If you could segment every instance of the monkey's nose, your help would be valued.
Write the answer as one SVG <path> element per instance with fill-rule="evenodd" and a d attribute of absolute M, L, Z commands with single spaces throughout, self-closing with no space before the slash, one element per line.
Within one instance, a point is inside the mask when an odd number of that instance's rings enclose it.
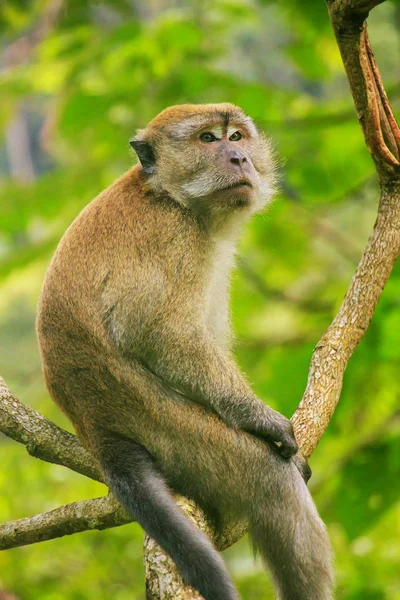
<path fill-rule="evenodd" d="M 240 166 L 245 162 L 247 161 L 247 158 L 241 153 L 237 151 L 232 151 L 230 154 L 230 162 L 235 165 Z"/>

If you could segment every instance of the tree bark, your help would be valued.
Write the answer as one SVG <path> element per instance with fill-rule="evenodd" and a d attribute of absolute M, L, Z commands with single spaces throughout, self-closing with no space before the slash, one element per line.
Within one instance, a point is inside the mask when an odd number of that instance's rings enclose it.
<path fill-rule="evenodd" d="M 12 439 L 25 445 L 28 453 L 35 457 L 45 461 L 66 466 L 73 470 L 97 481 L 103 481 L 100 471 L 93 458 L 84 448 L 76 436 L 62 429 L 36 411 L 23 404 L 10 392 L 3 379 L 0 376 L 0 431 Z"/>
<path fill-rule="evenodd" d="M 345 370 L 349 360 L 368 327 L 377 303 L 386 282 L 400 253 L 400 185 L 391 186 L 383 185 L 378 214 L 373 233 L 352 280 L 339 312 L 328 329 L 315 348 L 311 361 L 307 385 L 304 395 L 292 419 L 297 438 L 303 455 L 308 458 L 314 450 L 327 427 L 339 400 Z"/>
<path fill-rule="evenodd" d="M 68 504 L 48 512 L 31 517 L 5 523 L 0 525 L 0 551 L 20 546 L 27 545 L 93 529 L 100 530 L 128 523 L 133 521 L 113 496 L 109 495 L 101 498 Z"/>

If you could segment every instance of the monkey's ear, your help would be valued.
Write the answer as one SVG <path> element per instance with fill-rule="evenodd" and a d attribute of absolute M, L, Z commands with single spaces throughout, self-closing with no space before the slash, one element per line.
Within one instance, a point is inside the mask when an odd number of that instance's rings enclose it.
<path fill-rule="evenodd" d="M 147 142 L 135 138 L 130 141 L 131 147 L 135 150 L 143 169 L 146 174 L 150 174 L 154 173 L 155 169 L 155 156 L 151 145 Z"/>

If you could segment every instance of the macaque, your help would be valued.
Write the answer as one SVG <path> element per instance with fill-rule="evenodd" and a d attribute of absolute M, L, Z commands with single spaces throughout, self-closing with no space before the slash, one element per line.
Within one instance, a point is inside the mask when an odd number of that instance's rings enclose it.
<path fill-rule="evenodd" d="M 229 282 L 237 241 L 246 221 L 270 202 L 274 190 L 275 164 L 270 144 L 239 107 L 223 104 L 173 106 L 158 114 L 131 142 L 140 162 L 106 189 L 83 210 L 64 235 L 47 272 L 39 304 L 37 328 L 45 379 L 50 395 L 70 419 L 83 443 L 96 459 L 113 494 L 152 538 L 173 558 L 185 582 L 197 589 L 206 600 L 235 600 L 239 598 L 223 560 L 210 541 L 182 512 L 174 500 L 174 492 L 193 499 L 221 530 L 230 522 L 246 522 L 253 545 L 261 554 L 271 574 L 280 600 L 332 600 L 331 550 L 327 534 L 303 479 L 302 465 L 290 420 L 268 406 L 255 395 L 234 360 L 230 349 Z"/>

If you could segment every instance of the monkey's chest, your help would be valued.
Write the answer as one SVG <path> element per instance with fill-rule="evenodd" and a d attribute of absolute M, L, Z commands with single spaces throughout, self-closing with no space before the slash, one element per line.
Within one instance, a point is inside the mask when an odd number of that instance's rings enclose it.
<path fill-rule="evenodd" d="M 234 260 L 234 246 L 226 242 L 218 245 L 212 261 L 208 275 L 208 283 L 205 294 L 204 309 L 204 315 L 207 327 L 210 332 L 219 345 L 226 347 L 230 345 L 231 333 L 229 299 L 230 293 L 230 276 Z"/>

